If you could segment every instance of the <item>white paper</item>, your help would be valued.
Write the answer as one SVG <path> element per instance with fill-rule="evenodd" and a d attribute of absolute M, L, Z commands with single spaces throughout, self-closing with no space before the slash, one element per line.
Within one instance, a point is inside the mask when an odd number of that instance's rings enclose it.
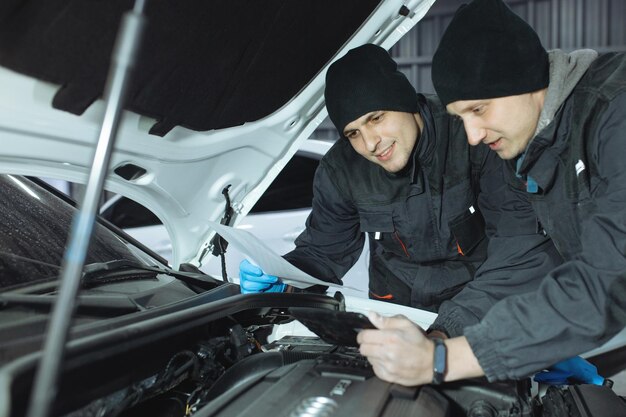
<path fill-rule="evenodd" d="M 212 228 L 230 244 L 236 247 L 242 252 L 248 255 L 251 261 L 260 267 L 266 274 L 280 277 L 283 282 L 289 285 L 300 288 L 305 288 L 315 285 L 321 285 L 330 287 L 341 288 L 358 289 L 328 282 L 317 279 L 295 267 L 267 246 L 258 238 L 248 231 L 227 226 L 214 222 L 209 221 L 208 225 Z"/>

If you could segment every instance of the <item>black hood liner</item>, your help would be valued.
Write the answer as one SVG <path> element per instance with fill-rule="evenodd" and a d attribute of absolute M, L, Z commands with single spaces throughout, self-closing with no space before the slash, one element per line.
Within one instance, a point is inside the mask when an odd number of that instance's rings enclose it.
<path fill-rule="evenodd" d="M 126 109 L 157 119 L 150 133 L 162 136 L 177 125 L 200 131 L 236 126 L 268 116 L 285 104 L 311 80 L 372 12 L 380 0 L 148 0 L 146 10 L 148 23 Z M 55 108 L 81 115 L 102 94 L 115 37 L 122 13 L 132 8 L 134 2 L 126 0 L 1 0 L 0 5 L 0 65 L 36 78 L 61 85 L 52 102 Z"/>

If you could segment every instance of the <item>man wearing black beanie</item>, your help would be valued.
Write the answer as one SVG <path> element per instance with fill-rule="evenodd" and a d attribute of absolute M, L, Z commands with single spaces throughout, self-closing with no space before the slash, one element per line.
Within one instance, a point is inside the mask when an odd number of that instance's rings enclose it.
<path fill-rule="evenodd" d="M 326 78 L 325 98 L 329 116 L 342 136 L 322 159 L 314 180 L 314 199 L 305 230 L 296 240 L 296 249 L 283 257 L 293 264 L 321 280 L 338 283 L 360 256 L 367 233 L 370 245 L 369 286 L 371 298 L 436 311 L 443 301 L 452 297 L 474 278 L 475 271 L 485 262 L 488 243 L 482 213 L 488 213 L 492 222 L 501 216 L 494 211 L 508 194 L 502 193 L 504 182 L 499 174 L 501 162 L 484 147 L 471 148 L 467 143 L 461 123 L 450 117 L 436 98 L 418 95 L 384 48 L 368 44 L 353 49 L 329 67 Z M 531 216 L 529 222 L 511 221 L 511 234 L 533 234 L 533 240 L 524 243 L 535 260 L 536 276 L 540 276 L 554 264 L 556 257 L 547 238 L 536 234 L 535 225 Z M 264 274 L 262 270 L 244 261 L 240 267 L 242 292 L 277 291 L 289 290 L 278 278 Z M 535 288 L 526 273 L 494 271 L 509 276 L 511 285 Z M 490 303 L 478 300 L 475 307 L 477 314 Z M 511 266 L 522 260 L 510 257 Z"/>
<path fill-rule="evenodd" d="M 583 50 L 567 54 L 558 50 L 546 52 L 534 31 L 500 0 L 476 0 L 459 9 L 448 27 L 434 56 L 432 68 L 435 88 L 448 111 L 463 121 L 469 143 L 478 146 L 486 145 L 504 160 L 509 190 L 519 190 L 530 198 L 539 228 L 551 238 L 565 262 L 544 276 L 538 289 L 506 297 L 497 302 L 481 321 L 445 341 L 448 353 L 446 381 L 485 375 L 490 381 L 523 378 L 563 360 L 599 347 L 624 328 L 626 313 L 626 62 L 625 53 L 609 53 L 599 57 L 595 51 Z M 432 375 L 430 356 L 434 345 L 405 319 L 395 318 L 379 323 L 384 331 L 365 331 L 360 334 L 361 351 L 377 364 L 384 379 L 411 385 L 428 383 Z M 467 288 L 441 306 L 440 316 L 462 316 L 472 312 L 472 303 L 480 294 Z M 399 328 L 404 329 L 402 342 L 379 345 Z M 489 262 L 498 262 L 490 253 Z"/>

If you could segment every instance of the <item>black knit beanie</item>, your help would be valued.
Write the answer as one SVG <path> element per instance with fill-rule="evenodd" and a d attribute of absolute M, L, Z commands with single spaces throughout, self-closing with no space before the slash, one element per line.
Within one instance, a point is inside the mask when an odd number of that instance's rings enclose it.
<path fill-rule="evenodd" d="M 475 0 L 459 8 L 446 30 L 441 40 L 432 62 L 432 79 L 437 94 L 445 105 L 458 100 L 471 100 L 493 98 L 523 94 L 542 89 L 548 86 L 549 78 L 549 65 L 548 56 L 535 31 L 500 0 Z"/>
<path fill-rule="evenodd" d="M 335 62 L 329 67 L 326 76 L 325 98 L 328 114 L 341 136 L 346 125 L 369 112 L 383 110 L 414 113 L 418 111 L 417 95 L 415 90 L 403 73 L 398 71 L 396 63 L 384 48 L 371 44 L 366 44 L 349 51 L 346 55 Z"/>

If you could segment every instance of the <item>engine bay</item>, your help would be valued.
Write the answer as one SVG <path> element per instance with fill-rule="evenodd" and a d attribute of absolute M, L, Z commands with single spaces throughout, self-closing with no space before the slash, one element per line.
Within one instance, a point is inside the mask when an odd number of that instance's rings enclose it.
<path fill-rule="evenodd" d="M 180 311 L 70 343 L 53 415 L 58 416 L 147 416 L 156 417 L 192 416 L 213 417 L 236 416 L 401 416 L 520 417 L 623 416 L 626 402 L 608 387 L 592 386 L 553 386 L 541 395 L 533 391 L 531 379 L 490 383 L 482 378 L 434 386 L 408 387 L 386 382 L 376 377 L 366 359 L 359 354 L 357 347 L 331 344 L 316 336 L 295 334 L 274 338 L 275 328 L 295 321 L 289 307 L 316 308 L 325 311 L 341 311 L 345 307 L 340 299 L 314 294 L 260 294 L 236 296 Z M 33 367 L 17 360 L 12 387 L 12 416 L 23 416 Z"/>

